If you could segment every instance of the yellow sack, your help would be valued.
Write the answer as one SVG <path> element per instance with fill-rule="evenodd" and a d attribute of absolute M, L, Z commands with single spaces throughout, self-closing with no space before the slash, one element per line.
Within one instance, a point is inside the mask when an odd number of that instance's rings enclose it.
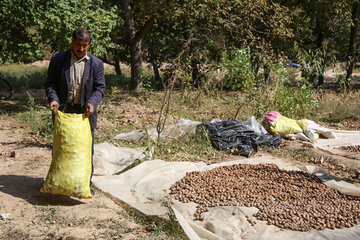
<path fill-rule="evenodd" d="M 83 114 L 70 114 L 59 111 L 55 116 L 54 126 L 53 147 L 52 160 L 51 165 L 43 186 L 40 191 L 43 193 L 59 194 L 81 198 L 91 198 L 90 186 L 91 170 L 92 139 L 89 119 Z"/>
<path fill-rule="evenodd" d="M 302 120 L 296 120 L 297 124 L 300 126 L 304 133 L 306 133 L 308 130 L 309 120 L 305 119 L 300 119 Z"/>
<path fill-rule="evenodd" d="M 314 129 L 309 128 L 309 126 L 310 120 L 304 119 L 300 120 L 297 120 L 297 124 L 302 128 L 305 135 L 313 142 L 317 142 L 318 138 L 319 140 L 319 135 L 316 133 Z"/>
<path fill-rule="evenodd" d="M 302 133 L 303 131 L 303 129 L 298 125 L 297 121 L 280 115 L 274 121 L 269 124 L 270 126 L 270 130 L 273 135 L 278 135 L 282 136 L 288 134 Z"/>

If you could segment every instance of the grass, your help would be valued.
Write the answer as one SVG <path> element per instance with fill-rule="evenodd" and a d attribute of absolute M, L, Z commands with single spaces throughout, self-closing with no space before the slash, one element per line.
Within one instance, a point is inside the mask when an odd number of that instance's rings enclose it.
<path fill-rule="evenodd" d="M 114 74 L 106 74 L 105 76 L 105 80 L 107 88 L 110 89 L 113 87 L 117 87 L 123 89 L 129 89 L 130 87 L 131 81 L 130 77 L 123 76 L 119 76 Z"/>
<path fill-rule="evenodd" d="M 53 126 L 51 114 L 49 114 L 49 110 L 42 106 L 36 103 L 39 100 L 44 100 L 45 96 L 44 95 L 34 96 L 27 91 L 27 106 L 28 111 L 23 112 L 18 115 L 18 119 L 23 125 L 27 125 L 31 130 L 31 134 L 39 138 L 45 139 L 44 140 L 49 143 L 52 142 L 52 136 Z"/>
<path fill-rule="evenodd" d="M 0 65 L 0 72 L 6 80 L 8 80 L 14 90 L 33 88 L 31 89 L 42 89 L 46 80 L 47 74 L 47 66 L 43 67 L 27 65 L 13 64 L 11 65 Z M 115 75 L 113 70 L 105 69 L 105 77 L 106 83 L 108 87 L 116 86 L 122 89 L 129 89 L 130 83 L 131 82 L 130 75 L 130 69 L 123 69 L 123 75 L 119 76 Z M 6 88 L 5 84 L 2 82 L 0 82 L 0 89 Z"/>
<path fill-rule="evenodd" d="M 200 161 L 205 160 L 203 159 L 211 160 L 219 158 L 221 154 L 213 148 L 209 139 L 203 126 L 197 128 L 196 133 L 186 135 L 178 139 L 170 140 L 161 139 L 155 146 L 154 158 L 157 158 L 172 162 L 175 161 L 189 161 L 193 162 Z"/>
<path fill-rule="evenodd" d="M 159 218 L 155 216 L 147 216 L 134 209 L 129 211 L 129 217 L 133 219 L 137 223 L 144 226 L 144 231 L 149 233 L 145 239 L 152 239 L 156 240 L 160 239 L 173 240 L 184 240 L 188 239 L 178 222 L 172 218 L 172 221 Z"/>
<path fill-rule="evenodd" d="M 26 89 L 31 88 L 38 89 L 43 88 L 43 85 L 46 79 L 47 71 L 47 67 L 38 67 L 23 65 L 0 65 L 0 71 L 5 79 L 7 79 L 11 85 L 15 89 Z M 0 85 L 0 89 L 5 87 L 4 85 Z"/>
<path fill-rule="evenodd" d="M 358 105 L 360 98 L 360 91 L 354 91 L 346 93 L 337 93 L 328 91 L 319 95 L 320 100 L 321 98 L 319 109 L 318 119 L 325 122 L 329 122 L 340 123 L 350 119 L 360 120 L 360 109 Z"/>

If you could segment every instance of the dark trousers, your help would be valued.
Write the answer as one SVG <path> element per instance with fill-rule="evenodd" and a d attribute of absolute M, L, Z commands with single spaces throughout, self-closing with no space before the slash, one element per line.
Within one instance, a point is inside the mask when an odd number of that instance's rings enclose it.
<path fill-rule="evenodd" d="M 83 114 L 85 111 L 85 109 L 80 106 L 82 105 L 78 104 L 71 104 L 69 103 L 65 105 L 61 105 L 59 108 L 59 110 L 65 113 L 70 113 Z M 94 128 L 91 128 L 92 142 L 92 146 L 91 163 L 92 167 L 91 170 L 90 187 L 92 183 L 91 180 L 93 175 L 94 169 L 93 164 L 94 146 Z"/>

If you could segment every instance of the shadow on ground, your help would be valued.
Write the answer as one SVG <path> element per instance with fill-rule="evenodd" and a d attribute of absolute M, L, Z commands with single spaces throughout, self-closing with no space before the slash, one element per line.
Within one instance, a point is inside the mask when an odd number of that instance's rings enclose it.
<path fill-rule="evenodd" d="M 17 90 L 11 98 L 11 99 L 4 100 L 0 100 L 0 114 L 8 114 L 10 115 L 29 111 L 29 95 L 33 97 L 34 103 L 38 106 L 42 106 L 46 107 L 48 105 L 45 94 L 44 95 L 44 90 L 34 89 L 30 89 L 28 90 Z"/>
<path fill-rule="evenodd" d="M 12 195 L 14 197 L 23 199 L 33 205 L 37 205 L 46 206 L 51 205 L 72 206 L 81 204 L 85 203 L 67 196 L 47 194 L 40 193 L 40 189 L 43 185 L 44 179 L 40 178 L 35 178 L 26 176 L 18 175 L 0 175 L 0 191 L 6 194 Z"/>
<path fill-rule="evenodd" d="M 17 145 L 17 148 L 37 147 L 38 148 L 46 148 L 51 150 L 52 148 L 52 144 L 50 143 L 42 143 L 38 141 L 24 141 L 22 142 L 15 141 L 11 142 L 0 142 L 0 144 L 4 146 L 9 145 Z"/>

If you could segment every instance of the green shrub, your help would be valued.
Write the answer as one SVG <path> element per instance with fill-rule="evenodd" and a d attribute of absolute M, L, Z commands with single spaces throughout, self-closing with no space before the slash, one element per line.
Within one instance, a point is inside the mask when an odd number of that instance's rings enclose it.
<path fill-rule="evenodd" d="M 314 114 L 318 106 L 317 100 L 313 98 L 315 92 L 311 86 L 311 84 L 302 82 L 293 87 L 287 86 L 286 83 L 291 75 L 288 72 L 282 65 L 281 63 L 273 63 L 269 65 L 271 76 L 269 81 L 252 88 L 246 93 L 246 106 L 250 109 L 251 115 L 255 116 L 257 119 L 261 119 L 268 111 L 278 111 L 283 115 L 292 118 L 302 118 Z"/>
<path fill-rule="evenodd" d="M 245 47 L 240 49 L 234 49 L 229 55 L 226 51 L 222 53 L 221 64 L 222 69 L 226 72 L 223 80 L 225 85 L 233 90 L 241 90 L 245 92 L 252 88 L 254 86 L 254 82 L 255 78 L 251 63 L 250 50 Z"/>
<path fill-rule="evenodd" d="M 142 75 L 142 85 L 144 89 L 155 90 L 156 88 L 156 83 L 155 78 L 153 74 L 149 74 L 147 73 Z"/>
<path fill-rule="evenodd" d="M 297 119 L 302 118 L 308 116 L 313 116 L 318 108 L 318 101 L 312 97 L 315 92 L 312 88 L 310 84 L 300 83 L 295 87 L 282 86 L 280 90 L 277 94 L 275 102 L 275 108 L 283 115 L 288 117 Z"/>
<path fill-rule="evenodd" d="M 328 54 L 328 46 L 326 42 L 322 42 L 324 43 L 318 48 L 314 50 L 310 50 L 306 51 L 300 48 L 297 43 L 294 44 L 294 48 L 297 53 L 297 60 L 299 63 L 302 74 L 302 78 L 306 81 L 312 83 L 310 84 L 315 84 L 319 77 L 324 75 L 325 69 L 335 62 L 336 58 L 335 55 Z"/>

